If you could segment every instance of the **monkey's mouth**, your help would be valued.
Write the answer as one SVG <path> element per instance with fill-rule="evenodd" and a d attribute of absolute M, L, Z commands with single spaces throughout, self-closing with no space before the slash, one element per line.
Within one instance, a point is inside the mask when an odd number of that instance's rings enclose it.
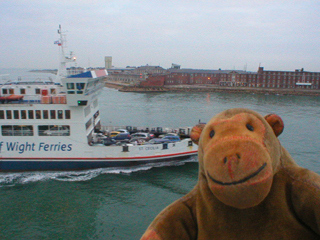
<path fill-rule="evenodd" d="M 207 173 L 208 175 L 211 180 L 216 183 L 220 185 L 227 186 L 231 185 L 235 185 L 243 183 L 256 176 L 267 166 L 267 163 L 264 163 L 258 170 L 251 174 L 247 176 L 240 180 L 231 182 L 224 182 L 214 179 L 209 173 L 208 171 Z"/>

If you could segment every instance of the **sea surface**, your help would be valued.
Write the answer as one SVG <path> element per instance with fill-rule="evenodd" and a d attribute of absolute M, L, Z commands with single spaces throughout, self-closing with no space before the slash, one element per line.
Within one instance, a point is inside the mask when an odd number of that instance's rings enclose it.
<path fill-rule="evenodd" d="M 198 166 L 196 156 L 180 163 L 172 163 L 152 165 L 130 168 L 97 169 L 88 171 L 66 172 L 52 172 L 10 173 L 0 174 L 0 239 L 135 239 L 139 239 L 154 217 L 166 206 L 187 193 L 193 188 L 197 181 L 198 175 Z M 291 96 L 236 93 L 123 93 L 113 89 L 104 88 L 99 98 L 100 102 L 102 125 L 109 125 L 167 127 L 193 126 L 199 122 L 206 122 L 214 115 L 226 109 L 238 107 L 250 108 L 262 114 L 275 113 L 281 116 L 285 125 L 284 132 L 279 137 L 281 143 L 287 149 L 298 164 L 320 174 L 320 98 L 315 96 Z M 25 70 L 0 69 L 0 79 L 4 81 L 3 74 L 12 74 L 4 77 L 16 76 L 30 76 Z"/>

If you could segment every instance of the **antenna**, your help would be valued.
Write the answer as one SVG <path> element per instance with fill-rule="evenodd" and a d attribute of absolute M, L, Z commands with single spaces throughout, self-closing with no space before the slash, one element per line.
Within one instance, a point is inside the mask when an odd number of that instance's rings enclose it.
<path fill-rule="evenodd" d="M 59 26 L 58 33 L 60 37 L 59 40 L 55 41 L 54 44 L 57 44 L 59 47 L 60 62 L 57 75 L 57 80 L 60 81 L 62 77 L 66 77 L 67 75 L 66 63 L 73 62 L 77 61 L 76 60 L 76 58 L 73 54 L 73 52 L 70 52 L 70 55 L 68 56 L 65 55 L 66 43 L 67 42 L 66 38 L 66 34 L 62 32 L 61 26 L 59 23 Z"/>

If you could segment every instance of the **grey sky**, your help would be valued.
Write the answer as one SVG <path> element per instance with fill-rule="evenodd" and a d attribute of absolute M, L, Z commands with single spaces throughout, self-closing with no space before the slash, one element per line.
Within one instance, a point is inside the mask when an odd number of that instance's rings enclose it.
<path fill-rule="evenodd" d="M 58 39 L 57 31 L 58 25 L 62 24 L 62 29 L 69 31 L 67 36 L 69 50 L 75 51 L 78 61 L 78 66 L 86 67 L 90 65 L 95 67 L 104 66 L 104 56 L 112 56 L 114 67 L 150 65 L 158 65 L 167 68 L 173 63 L 181 64 L 183 68 L 218 69 L 243 69 L 246 65 L 248 71 L 256 71 L 260 63 L 265 69 L 274 70 L 291 70 L 303 68 L 307 71 L 320 71 L 319 61 L 320 51 L 319 45 L 320 35 L 319 27 L 320 23 L 320 1 L 305 0 L 299 1 L 291 0 L 283 1 L 263 0 L 247 1 L 232 0 L 190 1 L 145 0 L 138 1 L 121 0 L 87 1 L 81 0 L 66 1 L 0 0 L 0 16 L 1 38 L 2 42 L 0 46 L 0 68 L 15 67 L 38 68 L 57 68 L 58 46 L 52 43 Z"/>

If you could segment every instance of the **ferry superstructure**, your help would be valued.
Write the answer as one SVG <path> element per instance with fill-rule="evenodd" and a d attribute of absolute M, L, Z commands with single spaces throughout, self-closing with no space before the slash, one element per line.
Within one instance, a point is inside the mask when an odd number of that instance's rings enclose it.
<path fill-rule="evenodd" d="M 185 139 L 178 142 L 147 145 L 136 145 L 128 144 L 112 146 L 105 146 L 94 141 L 96 133 L 101 128 L 101 122 L 99 109 L 98 96 L 104 85 L 104 80 L 107 74 L 105 69 L 94 70 L 63 78 L 61 72 L 65 72 L 66 60 L 71 61 L 75 59 L 63 56 L 57 77 L 62 77 L 58 83 L 48 81 L 26 82 L 22 81 L 9 82 L 0 86 L 0 121 L 1 129 L 0 152 L 0 172 L 12 171 L 77 170 L 108 167 L 129 166 L 153 162 L 177 160 L 197 154 L 197 146 L 189 139 Z M 60 53 L 64 55 L 63 47 L 64 41 L 60 27 L 59 31 L 60 37 L 58 44 L 62 49 Z"/>

